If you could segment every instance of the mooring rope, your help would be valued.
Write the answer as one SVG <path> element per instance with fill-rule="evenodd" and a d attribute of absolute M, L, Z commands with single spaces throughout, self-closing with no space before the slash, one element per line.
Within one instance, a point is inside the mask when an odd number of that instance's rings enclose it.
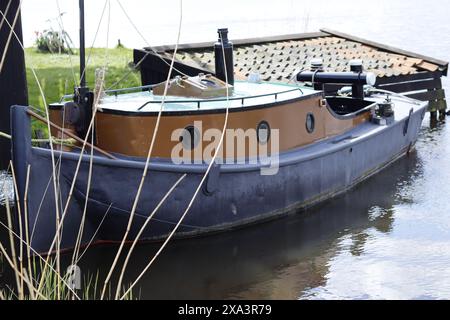
<path fill-rule="evenodd" d="M 376 92 L 380 93 L 384 93 L 389 94 L 395 97 L 401 98 L 414 104 L 419 105 L 422 103 L 421 101 L 417 99 L 411 98 L 403 94 L 383 89 L 375 88 L 376 87 L 371 87 L 367 89 L 368 92 L 372 92 L 376 93 Z"/>

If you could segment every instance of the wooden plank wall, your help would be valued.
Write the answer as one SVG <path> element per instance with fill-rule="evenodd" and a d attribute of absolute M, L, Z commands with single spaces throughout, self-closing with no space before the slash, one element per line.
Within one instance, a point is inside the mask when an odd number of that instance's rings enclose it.
<path fill-rule="evenodd" d="M 434 72 L 421 72 L 409 75 L 385 78 L 381 78 L 377 84 L 378 88 L 404 94 L 409 97 L 424 101 L 429 101 L 429 112 L 444 112 L 447 108 L 446 98 L 444 89 L 442 87 L 442 80 L 441 82 L 442 73 L 438 71 Z"/>

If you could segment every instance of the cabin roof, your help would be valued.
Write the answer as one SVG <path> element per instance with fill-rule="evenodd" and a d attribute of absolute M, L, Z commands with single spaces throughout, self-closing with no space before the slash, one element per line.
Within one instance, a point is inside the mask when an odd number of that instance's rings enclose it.
<path fill-rule="evenodd" d="M 286 35 L 262 38 L 231 40 L 234 44 L 234 69 L 238 77 L 245 78 L 252 72 L 258 72 L 264 81 L 281 82 L 288 81 L 300 70 L 309 68 L 309 61 L 314 58 L 323 58 L 324 66 L 328 71 L 349 71 L 348 62 L 353 59 L 363 59 L 364 70 L 373 72 L 380 78 L 388 78 L 414 74 L 422 72 L 437 72 L 441 75 L 447 75 L 448 62 L 407 51 L 328 29 L 323 29 L 319 32 Z M 214 54 L 211 41 L 206 43 L 186 44 L 179 45 L 176 57 L 177 62 L 206 72 L 214 73 Z M 160 46 L 152 49 L 169 59 L 173 57 L 174 46 Z"/>
<path fill-rule="evenodd" d="M 200 98 L 194 97 L 168 96 L 164 99 L 164 112 L 168 113 L 181 112 L 198 112 L 227 109 L 249 108 L 282 103 L 309 97 L 322 93 L 310 88 L 278 83 L 260 82 L 262 83 L 252 83 L 245 81 L 235 81 L 231 97 Z M 155 95 L 149 91 L 139 91 L 141 92 L 116 95 L 108 95 L 102 98 L 100 106 L 102 110 L 130 113 L 144 113 L 153 112 L 157 113 L 160 110 L 163 97 L 159 95 Z"/>

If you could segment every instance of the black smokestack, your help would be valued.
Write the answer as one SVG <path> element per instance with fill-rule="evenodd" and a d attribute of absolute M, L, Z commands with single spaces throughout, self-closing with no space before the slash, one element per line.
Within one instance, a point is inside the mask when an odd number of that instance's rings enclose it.
<path fill-rule="evenodd" d="M 233 51 L 233 44 L 228 39 L 228 28 L 222 28 L 218 29 L 218 33 L 219 37 L 218 42 L 214 44 L 215 60 L 215 67 L 216 77 L 223 81 L 227 82 L 231 85 L 234 85 L 234 74 Z M 221 47 L 223 43 L 223 48 Z M 226 61 L 224 65 L 224 60 Z M 225 54 L 225 60 L 224 58 Z"/>

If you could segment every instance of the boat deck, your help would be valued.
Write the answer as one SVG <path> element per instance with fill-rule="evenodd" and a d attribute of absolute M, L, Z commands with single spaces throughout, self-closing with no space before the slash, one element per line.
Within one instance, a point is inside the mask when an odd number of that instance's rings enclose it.
<path fill-rule="evenodd" d="M 202 99 L 173 96 L 166 96 L 163 107 L 163 111 L 167 112 L 174 111 L 212 110 L 230 108 L 249 107 L 253 106 L 284 102 L 319 93 L 314 89 L 291 85 L 268 83 L 252 83 L 239 81 L 235 83 L 233 92 L 228 99 L 226 97 Z M 106 110 L 129 112 L 159 112 L 164 97 L 155 95 L 149 91 L 141 91 L 141 92 L 116 95 L 109 95 L 102 99 L 100 106 L 101 109 Z"/>
<path fill-rule="evenodd" d="M 415 113 L 419 112 L 422 119 L 426 111 L 427 102 L 422 102 L 412 103 L 407 100 L 394 96 L 390 98 L 394 104 L 394 122 L 388 125 L 384 125 L 376 124 L 370 121 L 361 124 L 347 131 L 335 136 L 331 137 L 281 153 L 279 159 L 279 167 L 286 166 L 311 159 L 318 158 L 328 153 L 335 153 L 342 149 L 354 147 L 357 144 L 370 139 L 385 132 L 392 132 L 391 127 L 397 126 Z M 173 163 L 171 159 L 153 157 L 148 167 L 152 170 L 165 172 L 166 171 L 188 173 L 204 173 L 208 166 L 208 163 L 204 162 L 200 164 L 184 164 L 181 166 Z M 245 163 L 228 163 L 225 160 L 221 166 L 221 172 L 243 172 L 256 170 L 260 170 L 262 165 L 260 159 L 252 163 L 253 158 L 248 158 Z M 145 158 L 114 153 L 120 160 L 121 167 L 138 168 L 143 169 L 145 165 Z M 104 157 L 99 154 L 94 158 L 97 163 L 109 166 L 115 166 L 119 162 Z M 385 100 L 386 95 L 382 94 L 375 94 L 366 100 L 374 102 L 381 102 Z M 50 153 L 49 149 L 37 148 L 33 148 L 40 154 L 50 158 Z M 66 159 L 78 160 L 79 154 L 76 152 L 65 153 Z M 85 163 L 89 163 L 90 159 L 89 155 L 85 155 L 82 159 Z"/>

